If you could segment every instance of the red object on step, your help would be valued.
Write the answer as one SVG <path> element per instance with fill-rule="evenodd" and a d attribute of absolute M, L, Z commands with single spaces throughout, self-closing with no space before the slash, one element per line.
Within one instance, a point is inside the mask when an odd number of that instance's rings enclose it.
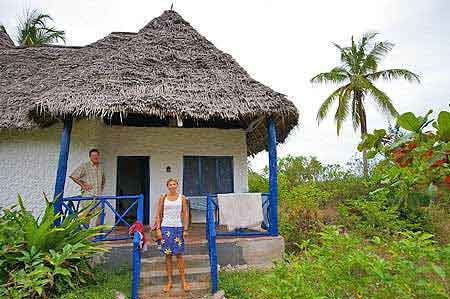
<path fill-rule="evenodd" d="M 140 221 L 137 221 L 130 227 L 128 232 L 130 236 L 133 236 L 135 232 L 139 233 L 140 237 L 140 239 L 139 248 L 142 249 L 146 243 L 145 233 L 144 226 Z"/>

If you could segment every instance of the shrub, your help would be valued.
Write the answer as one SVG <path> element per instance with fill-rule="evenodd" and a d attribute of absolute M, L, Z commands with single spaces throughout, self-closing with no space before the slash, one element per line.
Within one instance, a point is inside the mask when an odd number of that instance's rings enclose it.
<path fill-rule="evenodd" d="M 450 232 L 444 229 L 449 225 L 437 226 L 433 222 L 445 222 L 438 210 L 449 211 L 450 183 L 450 163 L 449 159 L 450 149 L 450 113 L 442 110 L 438 115 L 437 120 L 428 120 L 432 110 L 424 116 L 417 116 L 410 112 L 400 115 L 397 120 L 399 126 L 408 132 L 400 136 L 397 135 L 393 137 L 384 130 L 374 130 L 373 134 L 367 134 L 358 147 L 359 150 L 368 149 L 368 157 L 383 156 L 384 158 L 374 170 L 373 183 L 378 188 L 371 193 L 382 193 L 386 198 L 385 202 L 398 209 L 399 216 L 409 226 L 416 226 L 416 229 L 429 229 L 440 239 L 445 241 L 443 234 Z M 429 128 L 431 123 L 434 129 Z"/>
<path fill-rule="evenodd" d="M 286 246 L 288 251 L 296 251 L 302 248 L 302 243 L 315 240 L 323 225 L 325 218 L 323 213 L 319 208 L 324 205 L 329 197 L 330 193 L 321 189 L 317 183 L 305 183 L 294 187 L 291 192 L 284 194 L 284 198 L 280 198 L 280 233 L 285 238 Z"/>
<path fill-rule="evenodd" d="M 83 223 L 88 223 L 93 216 L 88 216 L 82 211 L 78 214 L 69 215 L 64 218 L 60 226 L 55 226 L 55 220 L 59 219 L 60 215 L 54 213 L 54 205 L 46 199 L 46 207 L 42 215 L 37 219 L 28 211 L 24 207 L 22 200 L 19 195 L 19 208 L 3 209 L 0 219 L 0 295 L 9 298 L 46 298 L 51 294 L 68 288 L 74 288 L 85 283 L 93 278 L 92 272 L 87 259 L 100 250 L 104 250 L 99 243 L 94 243 L 90 240 L 99 234 L 99 230 L 104 229 L 104 227 L 81 229 Z"/>
<path fill-rule="evenodd" d="M 352 235 L 340 233 L 335 227 L 327 227 L 321 234 L 320 245 L 311 245 L 302 256 L 291 256 L 284 262 L 279 263 L 272 273 L 268 274 L 257 291 L 261 295 L 257 298 L 387 298 L 448 298 L 449 289 L 450 253 L 450 244 L 442 248 L 437 247 L 430 234 L 418 232 L 408 232 L 402 233 L 400 242 L 387 242 L 378 237 L 369 242 L 360 239 Z"/>

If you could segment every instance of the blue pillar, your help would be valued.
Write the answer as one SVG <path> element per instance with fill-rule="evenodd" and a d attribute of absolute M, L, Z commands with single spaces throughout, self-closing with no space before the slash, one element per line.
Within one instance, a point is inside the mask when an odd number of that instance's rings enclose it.
<path fill-rule="evenodd" d="M 133 266 L 132 271 L 132 287 L 131 298 L 134 299 L 138 299 L 139 297 L 140 278 L 141 260 L 141 255 L 139 247 L 140 239 L 140 238 L 139 234 L 135 232 L 134 234 L 133 245 L 133 249 L 132 262 Z"/>
<path fill-rule="evenodd" d="M 64 187 L 66 178 L 68 157 L 69 155 L 70 140 L 72 125 L 73 121 L 71 117 L 64 118 L 64 125 L 61 138 L 59 159 L 56 177 L 54 196 L 57 200 L 55 203 L 54 208 L 55 212 L 62 212 L 62 200 L 64 193 Z M 59 221 L 55 224 L 59 225 Z"/>
<path fill-rule="evenodd" d="M 213 294 L 218 291 L 218 279 L 217 256 L 216 240 L 215 221 L 215 209 L 213 205 L 212 200 L 211 194 L 207 193 L 207 221 L 206 225 L 207 231 L 208 251 L 210 263 L 211 287 L 211 293 Z"/>
<path fill-rule="evenodd" d="M 267 122 L 268 134 L 268 143 L 269 165 L 269 181 L 270 203 L 270 224 L 269 231 L 272 236 L 278 236 L 278 188 L 277 177 L 278 173 L 277 166 L 277 151 L 276 147 L 277 145 L 276 128 L 276 124 L 272 117 Z"/>
<path fill-rule="evenodd" d="M 140 194 L 138 199 L 137 216 L 137 221 L 144 223 L 144 195 L 142 194 Z"/>

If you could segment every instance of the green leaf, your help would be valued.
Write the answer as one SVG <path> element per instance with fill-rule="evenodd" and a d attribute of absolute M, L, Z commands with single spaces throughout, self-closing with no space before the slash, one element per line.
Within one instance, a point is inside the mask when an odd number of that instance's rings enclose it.
<path fill-rule="evenodd" d="M 401 127 L 406 130 L 414 132 L 418 132 L 420 129 L 422 125 L 422 121 L 418 118 L 411 112 L 406 112 L 398 117 L 397 121 L 400 127 Z"/>
<path fill-rule="evenodd" d="M 444 270 L 439 266 L 433 263 L 432 266 L 433 269 L 436 274 L 438 274 L 438 275 L 444 282 L 446 279 L 446 274 Z"/>
<path fill-rule="evenodd" d="M 373 159 L 378 153 L 378 151 L 373 149 L 371 151 L 370 149 L 367 153 L 367 158 L 369 159 Z"/>
<path fill-rule="evenodd" d="M 449 140 L 450 142 L 450 112 L 445 111 L 441 111 L 438 116 L 437 124 L 438 133 L 440 140 L 448 142 Z"/>

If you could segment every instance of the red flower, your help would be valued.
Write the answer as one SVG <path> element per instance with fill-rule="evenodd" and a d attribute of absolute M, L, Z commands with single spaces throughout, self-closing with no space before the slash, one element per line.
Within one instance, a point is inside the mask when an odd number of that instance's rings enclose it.
<path fill-rule="evenodd" d="M 433 153 L 433 151 L 431 150 L 427 150 L 429 151 L 424 152 L 422 155 L 423 158 L 427 158 L 428 159 L 432 157 Z"/>
<path fill-rule="evenodd" d="M 450 175 L 446 176 L 444 178 L 444 183 L 450 186 Z"/>
<path fill-rule="evenodd" d="M 418 146 L 414 143 L 408 143 L 406 146 L 408 150 L 412 150 L 416 148 Z"/>
<path fill-rule="evenodd" d="M 413 158 L 409 158 L 409 159 L 402 161 L 403 160 L 397 161 L 396 161 L 401 168 L 404 168 L 411 164 L 411 163 L 413 160 Z"/>
<path fill-rule="evenodd" d="M 394 159 L 398 160 L 396 159 L 400 159 L 406 154 L 402 151 L 404 150 L 400 148 L 396 148 L 398 149 L 393 150 L 392 155 L 393 153 Z"/>
<path fill-rule="evenodd" d="M 446 161 L 445 159 L 441 159 L 436 161 L 431 165 L 432 168 L 436 168 L 442 166 Z"/>

